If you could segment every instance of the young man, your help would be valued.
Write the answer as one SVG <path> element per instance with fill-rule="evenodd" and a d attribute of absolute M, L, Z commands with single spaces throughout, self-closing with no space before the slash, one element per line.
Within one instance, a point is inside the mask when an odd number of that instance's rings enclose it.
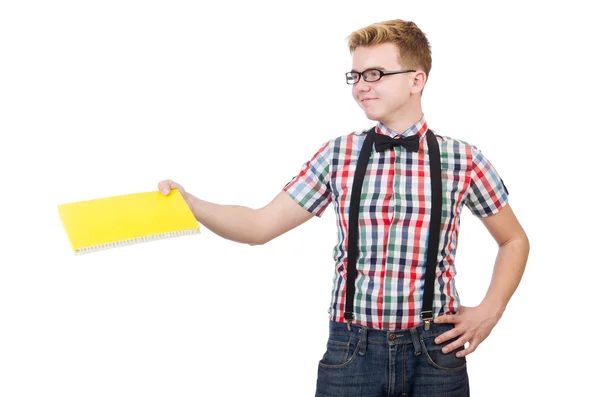
<path fill-rule="evenodd" d="M 186 192 L 181 185 L 169 180 L 160 182 L 158 187 L 165 195 L 173 188 L 179 189 L 199 222 L 222 237 L 246 244 L 263 244 L 322 213 L 332 201 L 336 213 L 339 239 L 334 251 L 335 276 L 330 309 L 330 334 L 325 354 L 319 364 L 316 396 L 469 396 L 466 358 L 490 333 L 501 317 L 522 276 L 529 251 L 528 239 L 508 203 L 508 191 L 495 169 L 476 146 L 429 131 L 421 106 L 421 97 L 431 66 L 430 45 L 423 32 L 412 22 L 393 20 L 374 24 L 352 33 L 349 39 L 353 70 L 345 75 L 353 96 L 368 118 L 377 122 L 373 129 L 348 134 L 329 140 L 267 206 L 257 209 L 206 202 Z M 454 278 L 459 221 L 463 204 L 481 220 L 499 246 L 491 283 L 484 299 L 476 308 L 460 305 Z"/>

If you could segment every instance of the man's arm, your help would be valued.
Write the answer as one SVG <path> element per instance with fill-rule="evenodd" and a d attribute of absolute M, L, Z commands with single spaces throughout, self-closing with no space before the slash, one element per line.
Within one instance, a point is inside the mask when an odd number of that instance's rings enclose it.
<path fill-rule="evenodd" d="M 475 307 L 461 306 L 456 315 L 444 315 L 435 318 L 434 323 L 453 323 L 456 327 L 435 339 L 436 343 L 442 343 L 455 337 L 460 336 L 457 340 L 444 347 L 443 352 L 448 353 L 469 342 L 468 348 L 456 354 L 460 357 L 465 356 L 473 352 L 481 342 L 487 338 L 501 317 L 509 301 L 521 280 L 529 253 L 529 241 L 527 236 L 509 205 L 508 204 L 497 213 L 480 219 L 499 246 L 491 282 L 485 297 L 479 305 Z"/>
<path fill-rule="evenodd" d="M 313 215 L 304 209 L 286 193 L 282 191 L 267 205 L 259 209 L 253 209 L 242 206 L 217 204 L 205 201 L 190 195 L 189 201 L 191 209 L 198 221 L 219 236 L 234 241 L 254 245 L 264 244 L 273 239 L 309 220 Z"/>
<path fill-rule="evenodd" d="M 264 244 L 312 218 L 313 214 L 305 210 L 286 193 L 282 191 L 267 205 L 259 209 L 253 209 L 245 206 L 217 204 L 202 200 L 189 193 L 182 191 L 184 197 L 198 222 L 219 236 L 237 242 L 252 245 L 259 245 Z M 179 185 L 173 186 L 183 190 Z"/>
<path fill-rule="evenodd" d="M 504 311 L 509 301 L 519 284 L 525 269 L 530 247 L 528 237 L 508 204 L 495 215 L 480 219 L 499 246 L 491 282 L 485 297 L 481 304 L 489 308 L 492 313 L 496 313 L 500 317 Z"/>

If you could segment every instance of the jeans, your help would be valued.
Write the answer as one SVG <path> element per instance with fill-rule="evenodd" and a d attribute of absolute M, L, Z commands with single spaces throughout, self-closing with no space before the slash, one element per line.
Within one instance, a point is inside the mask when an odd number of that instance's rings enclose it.
<path fill-rule="evenodd" d="M 453 328 L 452 324 L 431 324 L 430 330 L 425 331 L 422 325 L 413 328 L 393 331 L 379 330 L 353 325 L 350 332 L 346 323 L 330 321 L 327 349 L 319 364 L 316 397 L 398 397 L 402 396 L 421 397 L 469 397 L 469 384 L 465 357 L 458 358 L 454 355 L 460 350 L 464 350 L 464 346 L 447 354 L 441 352 L 442 347 L 451 343 L 453 339 L 438 345 L 433 342 L 435 337 Z"/>

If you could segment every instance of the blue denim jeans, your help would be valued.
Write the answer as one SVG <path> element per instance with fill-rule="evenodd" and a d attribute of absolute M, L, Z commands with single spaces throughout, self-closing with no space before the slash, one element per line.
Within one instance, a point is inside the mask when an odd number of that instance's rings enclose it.
<path fill-rule="evenodd" d="M 319 364 L 316 397 L 394 397 L 398 396 L 425 397 L 469 397 L 469 384 L 466 365 L 466 358 L 458 358 L 454 355 L 464 346 L 446 355 L 441 351 L 442 347 L 452 342 L 452 340 L 438 345 L 433 342 L 435 337 L 453 328 L 451 324 L 432 324 L 429 330 L 425 331 L 422 325 L 414 328 L 393 331 L 377 330 L 353 325 L 350 332 L 345 323 L 331 321 L 327 349 Z"/>

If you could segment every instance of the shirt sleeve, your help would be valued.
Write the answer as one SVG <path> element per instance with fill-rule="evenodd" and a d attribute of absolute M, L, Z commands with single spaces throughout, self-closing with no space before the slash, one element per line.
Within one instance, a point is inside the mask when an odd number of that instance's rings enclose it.
<path fill-rule="evenodd" d="M 332 194 L 330 186 L 330 173 L 331 141 L 323 144 L 310 160 L 303 165 L 298 175 L 297 175 L 282 188 L 286 192 L 303 208 L 316 216 L 320 217 L 332 199 Z"/>
<path fill-rule="evenodd" d="M 503 181 L 496 170 L 491 163 L 476 146 L 471 146 L 472 150 L 472 164 L 470 185 L 466 195 L 465 204 L 476 217 L 486 217 L 495 214 L 508 203 L 508 191 Z"/>

